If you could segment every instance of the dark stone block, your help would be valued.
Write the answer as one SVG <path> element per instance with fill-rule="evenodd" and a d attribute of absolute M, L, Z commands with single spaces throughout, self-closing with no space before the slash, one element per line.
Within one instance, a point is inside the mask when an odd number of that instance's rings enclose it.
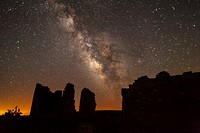
<path fill-rule="evenodd" d="M 82 120 L 87 121 L 92 121 L 92 120 L 94 116 L 96 105 L 95 98 L 95 94 L 88 89 L 86 88 L 84 88 L 81 93 L 80 105 L 79 110 L 79 114 Z"/>

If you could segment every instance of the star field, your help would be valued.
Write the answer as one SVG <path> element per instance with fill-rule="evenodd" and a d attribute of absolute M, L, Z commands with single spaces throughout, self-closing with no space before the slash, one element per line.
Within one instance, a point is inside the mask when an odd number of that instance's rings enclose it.
<path fill-rule="evenodd" d="M 121 109 L 121 104 L 120 89 L 126 86 L 142 75 L 147 75 L 152 78 L 159 72 L 164 70 L 169 72 L 171 75 L 180 74 L 186 71 L 200 71 L 200 0 L 171 0 L 167 1 L 161 0 L 84 0 L 41 0 L 37 1 L 31 0 L 2 0 L 0 3 L 0 105 L 0 113 L 4 113 L 8 109 L 12 108 L 18 105 L 25 114 L 29 113 L 32 98 L 35 86 L 38 82 L 50 87 L 53 92 L 58 89 L 63 90 L 67 82 L 75 84 L 76 96 L 76 107 L 78 107 L 81 88 L 87 87 L 96 93 L 97 105 L 97 109 Z"/>

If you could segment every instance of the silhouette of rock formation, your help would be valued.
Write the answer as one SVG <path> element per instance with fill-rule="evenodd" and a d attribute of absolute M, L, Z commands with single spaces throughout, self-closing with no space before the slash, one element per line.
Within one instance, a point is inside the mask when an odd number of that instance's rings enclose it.
<path fill-rule="evenodd" d="M 61 116 L 74 116 L 75 112 L 76 112 L 75 107 L 74 92 L 75 92 L 73 84 L 68 83 L 65 88 L 63 95 L 62 97 L 62 91 L 60 90 L 55 91 L 55 93 L 52 93 L 49 88 L 40 84 L 36 84 L 36 86 L 33 98 L 32 105 L 31 109 L 30 116 L 35 117 L 42 117 L 46 116 L 48 117 L 52 116 L 56 117 Z"/>
<path fill-rule="evenodd" d="M 93 119 L 95 112 L 96 105 L 95 98 L 95 94 L 88 89 L 86 88 L 84 88 L 81 93 L 80 103 L 79 110 L 79 114 L 82 120 L 91 121 Z"/>
<path fill-rule="evenodd" d="M 76 112 L 75 109 L 75 102 L 74 97 L 75 93 L 74 86 L 73 84 L 68 83 L 65 88 L 64 92 L 63 93 L 63 106 L 64 112 L 73 113 L 71 112 Z"/>
<path fill-rule="evenodd" d="M 44 86 L 43 86 L 40 84 L 36 84 L 36 86 L 33 98 L 31 110 L 30 115 L 34 117 L 36 116 L 40 116 L 50 113 L 53 108 L 52 100 L 53 94 L 48 87 Z"/>
<path fill-rule="evenodd" d="M 88 89 L 84 88 L 81 93 L 79 113 L 75 111 L 74 100 L 74 94 L 75 92 L 73 84 L 67 84 L 64 91 L 59 90 L 52 93 L 48 87 L 43 86 L 40 84 L 36 84 L 31 110 L 31 116 L 38 119 L 29 119 L 29 117 L 23 116 L 24 118 L 20 117 L 6 118 L 6 116 L 0 116 L 1 132 L 31 132 L 33 133 L 37 132 L 65 133 L 67 132 L 74 133 L 137 133 L 141 132 L 150 133 L 199 133 L 200 113 L 200 73 L 185 72 L 181 75 L 171 76 L 166 72 L 160 72 L 155 78 L 151 78 L 144 76 L 139 78 L 127 88 L 122 89 L 122 111 L 95 111 L 96 104 L 95 101 L 95 94 Z"/>
<path fill-rule="evenodd" d="M 198 119 L 200 110 L 200 73 L 196 73 L 188 72 L 184 73 L 181 75 L 171 76 L 166 72 L 161 72 L 154 78 L 149 78 L 145 76 L 138 78 L 133 84 L 129 85 L 129 88 L 123 88 L 121 93 L 123 98 L 122 101 L 122 109 L 124 116 L 124 123 L 128 124 L 140 121 L 140 123 L 145 123 L 144 121 L 149 124 L 155 122 L 158 117 L 160 124 L 162 119 L 165 123 L 168 119 L 171 123 L 176 121 L 181 119 L 185 121 L 189 121 L 189 119 Z"/>

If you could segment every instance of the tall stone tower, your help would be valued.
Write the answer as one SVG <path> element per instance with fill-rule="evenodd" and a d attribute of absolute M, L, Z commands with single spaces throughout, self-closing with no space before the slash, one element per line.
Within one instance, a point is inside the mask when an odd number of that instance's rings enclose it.
<path fill-rule="evenodd" d="M 53 101 L 52 96 L 53 94 L 48 87 L 44 86 L 41 86 L 43 85 L 37 83 L 36 86 L 33 98 L 32 105 L 31 109 L 30 116 L 37 117 L 39 117 L 43 115 L 47 115 L 52 109 L 53 108 L 52 103 Z"/>
<path fill-rule="evenodd" d="M 81 93 L 80 105 L 79 110 L 80 118 L 85 121 L 91 121 L 93 119 L 95 111 L 96 105 L 95 98 L 95 94 L 93 92 L 86 88 L 84 88 Z"/>
<path fill-rule="evenodd" d="M 68 83 L 65 88 L 64 92 L 63 93 L 63 112 L 66 113 L 74 113 L 76 112 L 75 107 L 75 103 L 74 96 L 75 94 L 74 85 L 70 83 Z"/>

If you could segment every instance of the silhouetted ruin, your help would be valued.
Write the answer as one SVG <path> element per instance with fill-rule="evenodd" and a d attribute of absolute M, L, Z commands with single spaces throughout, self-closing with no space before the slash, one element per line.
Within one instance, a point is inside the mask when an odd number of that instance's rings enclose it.
<path fill-rule="evenodd" d="M 200 104 L 200 73 L 195 73 L 189 72 L 183 73 L 183 75 L 170 76 L 168 72 L 161 72 L 154 78 L 149 78 L 146 76 L 139 78 L 131 85 L 127 88 L 122 89 L 122 95 L 123 99 L 122 104 L 122 109 L 124 116 L 124 124 L 127 126 L 132 126 L 135 124 L 147 123 L 149 124 L 157 124 L 161 125 L 163 121 L 166 126 L 166 121 L 170 121 L 168 124 L 173 122 L 178 124 L 180 120 L 185 121 L 183 122 L 188 122 L 192 119 L 199 120 Z"/>
<path fill-rule="evenodd" d="M 65 87 L 64 91 L 58 90 L 52 93 L 49 88 L 40 84 L 36 84 L 35 92 L 34 93 L 30 115 L 30 117 L 10 117 L 4 116 L 0 117 L 0 133 L 15 133 L 17 132 L 24 133 L 28 132 L 33 133 L 41 133 L 45 132 L 58 133 L 64 133 L 68 132 L 73 133 L 147 133 L 199 133 L 200 129 L 200 73 L 185 72 L 181 75 L 170 76 L 170 74 L 166 72 L 161 72 L 154 78 L 150 78 L 146 76 L 143 76 L 137 79 L 133 84 L 129 85 L 129 88 L 123 88 L 121 92 L 122 96 L 122 110 L 111 110 L 95 111 L 96 106 L 95 95 L 93 92 L 86 88 L 82 90 L 80 99 L 79 112 L 76 113 L 74 96 L 75 94 L 74 85 L 69 83 Z"/>
<path fill-rule="evenodd" d="M 62 104 L 63 108 L 62 106 L 63 112 L 63 116 L 68 117 L 70 119 L 74 119 L 76 110 L 75 109 L 75 102 L 74 97 L 75 93 L 74 86 L 73 84 L 68 83 L 65 88 L 65 91 L 64 89 L 62 100 L 63 98 Z"/>
<path fill-rule="evenodd" d="M 153 78 L 149 78 L 146 76 L 140 77 L 142 78 L 137 79 L 133 85 L 129 85 L 129 89 L 122 89 L 123 102 L 122 107 L 122 111 L 127 112 L 140 112 L 163 113 L 185 112 L 186 113 L 200 111 L 200 73 L 193 73 L 189 72 L 182 74 L 184 75 L 171 76 L 166 72 L 162 72 L 157 75 L 155 79 Z"/>
<path fill-rule="evenodd" d="M 55 105 L 53 101 L 53 96 L 54 96 L 53 94 L 48 87 L 44 86 L 43 86 L 40 84 L 36 84 L 36 86 L 32 102 L 31 110 L 30 115 L 34 117 L 42 116 L 48 114 L 52 112 L 55 107 L 52 107 Z"/>
<path fill-rule="evenodd" d="M 60 116 L 63 117 L 63 116 L 67 117 L 71 117 L 75 115 L 76 109 L 75 111 L 75 107 L 74 92 L 75 94 L 74 85 L 69 83 L 68 83 L 65 88 L 65 89 L 62 96 L 62 91 L 60 90 L 55 91 L 55 93 L 52 93 L 48 87 L 43 86 L 40 84 L 36 84 L 36 86 L 34 94 L 33 99 L 30 116 L 35 117 L 43 117 L 47 116 L 48 117 L 52 116 L 56 117 Z"/>
<path fill-rule="evenodd" d="M 93 119 L 95 112 L 96 105 L 95 98 L 95 94 L 88 89 L 86 88 L 84 88 L 81 93 L 80 104 L 79 110 L 79 114 L 81 118 L 82 119 L 87 121 L 91 121 Z"/>

